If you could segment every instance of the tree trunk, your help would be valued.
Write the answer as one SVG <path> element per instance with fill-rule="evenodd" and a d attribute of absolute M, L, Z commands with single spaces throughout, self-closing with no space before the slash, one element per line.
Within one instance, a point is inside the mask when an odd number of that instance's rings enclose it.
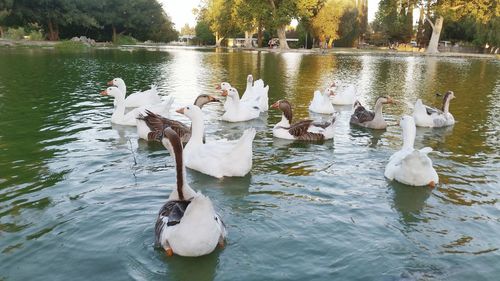
<path fill-rule="evenodd" d="M 257 35 L 257 39 L 258 47 L 261 48 L 262 48 L 263 40 L 263 28 L 262 23 L 260 20 L 259 22 Z"/>
<path fill-rule="evenodd" d="M 417 33 L 416 41 L 418 45 L 419 49 L 423 47 L 424 33 L 424 20 L 425 22 L 424 15 L 424 7 L 420 7 L 419 19 Z"/>
<path fill-rule="evenodd" d="M 438 16 L 435 23 L 432 23 L 427 17 L 427 19 L 431 25 L 432 29 L 432 33 L 428 48 L 427 47 L 426 53 L 430 54 L 434 54 L 439 52 L 438 50 L 438 46 L 440 34 L 441 32 L 444 19 L 442 16 Z"/>
<path fill-rule="evenodd" d="M 252 45 L 252 41 L 253 35 L 252 31 L 245 31 L 245 48 L 250 48 L 254 47 Z"/>
<path fill-rule="evenodd" d="M 4 36 L 4 32 L 2 26 L 0 26 L 0 38 L 3 38 Z"/>
<path fill-rule="evenodd" d="M 113 43 L 116 43 L 117 37 L 116 27 L 113 25 L 112 26 L 112 39 Z"/>
<path fill-rule="evenodd" d="M 279 40 L 280 48 L 281 49 L 289 49 L 289 47 L 286 40 L 286 33 L 285 35 L 286 29 L 286 25 L 281 25 L 277 30 Z"/>
<path fill-rule="evenodd" d="M 218 32 L 215 33 L 216 41 L 216 47 L 221 47 L 221 43 L 224 38 L 223 36 L 220 36 Z"/>
<path fill-rule="evenodd" d="M 48 26 L 49 32 L 48 37 L 49 41 L 55 41 L 59 40 L 59 35 L 58 28 L 57 24 L 53 23 L 51 19 L 49 19 L 48 22 Z"/>

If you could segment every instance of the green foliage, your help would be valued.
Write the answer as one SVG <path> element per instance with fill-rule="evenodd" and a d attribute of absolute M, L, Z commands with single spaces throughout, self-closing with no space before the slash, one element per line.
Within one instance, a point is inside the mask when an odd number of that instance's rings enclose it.
<path fill-rule="evenodd" d="M 81 42 L 68 40 L 64 40 L 66 41 L 61 41 L 54 45 L 54 48 L 61 51 L 80 51 L 88 49 L 88 46 Z"/>
<path fill-rule="evenodd" d="M 5 38 L 13 40 L 19 40 L 23 39 L 26 34 L 24 28 L 20 27 L 16 28 L 9 28 L 5 33 Z"/>
<path fill-rule="evenodd" d="M 207 23 L 203 21 L 198 21 L 196 26 L 195 29 L 196 38 L 200 41 L 200 44 L 205 45 L 214 45 L 215 43 L 215 36 L 210 29 L 208 23 Z"/>
<path fill-rule="evenodd" d="M 32 30 L 28 35 L 30 40 L 37 41 L 41 41 L 45 38 L 44 37 L 43 33 L 39 30 Z"/>
<path fill-rule="evenodd" d="M 411 40 L 413 33 L 412 20 L 413 5 L 408 5 L 409 2 L 394 0 L 380 0 L 379 4 L 379 8 L 376 14 L 376 18 L 373 26 L 375 32 L 381 32 L 387 40 L 391 41 L 408 42 Z"/>
<path fill-rule="evenodd" d="M 119 45 L 133 45 L 137 44 L 137 39 L 134 38 L 130 36 L 124 35 L 117 35 L 114 44 Z"/>

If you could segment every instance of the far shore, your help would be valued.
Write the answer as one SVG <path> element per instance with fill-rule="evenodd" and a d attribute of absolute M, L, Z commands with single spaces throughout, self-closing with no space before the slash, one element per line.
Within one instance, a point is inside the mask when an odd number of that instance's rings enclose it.
<path fill-rule="evenodd" d="M 442 52 L 434 54 L 428 54 L 423 51 L 391 50 L 386 47 L 373 47 L 364 49 L 336 47 L 328 49 L 312 48 L 314 49 L 288 49 L 284 50 L 277 48 L 251 48 L 229 47 L 220 47 L 220 49 L 224 49 L 236 51 L 257 51 L 279 53 L 293 53 L 316 54 L 355 54 L 359 55 L 370 54 L 374 54 L 398 56 L 420 56 L 443 57 L 485 58 L 486 59 L 500 59 L 500 54 L 495 54 L 466 53 L 448 52 Z M 98 42 L 91 48 L 100 49 L 137 49 L 160 50 L 178 49 L 195 50 L 212 50 L 217 48 L 214 46 L 189 46 L 159 43 L 140 43 L 133 45 L 114 45 L 109 42 Z M 0 47 L 7 47 L 11 48 L 21 47 L 54 48 L 55 45 L 62 41 L 41 41 L 0 39 Z"/>

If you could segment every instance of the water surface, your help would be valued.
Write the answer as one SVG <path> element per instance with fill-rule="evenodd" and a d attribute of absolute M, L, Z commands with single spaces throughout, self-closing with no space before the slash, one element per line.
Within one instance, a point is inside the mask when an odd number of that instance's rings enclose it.
<path fill-rule="evenodd" d="M 190 50 L 140 51 L 97 50 L 87 53 L 61 53 L 51 50 L 21 50 L 1 49 L 0 57 L 0 279 L 13 280 L 393 280 L 495 280 L 500 274 L 499 164 L 500 64 L 498 60 L 373 55 L 276 53 Z M 315 88 L 323 89 L 334 80 L 342 86 L 354 84 L 363 103 L 371 108 L 378 95 L 390 95 L 402 102 L 383 109 L 390 125 L 385 132 L 349 127 L 350 107 L 335 107 L 339 111 L 335 139 L 320 145 L 289 142 L 272 138 L 271 128 L 280 118 L 280 113 L 272 110 L 252 122 L 232 124 L 217 120 L 223 112 L 222 105 L 212 104 L 205 107 L 207 139 L 238 138 L 246 127 L 255 127 L 258 131 L 254 144 L 254 165 L 250 175 L 242 178 L 216 179 L 188 170 L 188 181 L 192 187 L 210 196 L 228 225 L 229 235 L 226 248 L 201 258 L 165 257 L 162 251 L 154 248 L 154 224 L 157 212 L 175 185 L 175 172 L 172 159 L 161 145 L 138 140 L 135 129 L 111 124 L 112 100 L 97 94 L 112 77 L 123 77 L 130 91 L 144 89 L 154 82 L 162 94 L 175 96 L 177 107 L 190 103 L 201 93 L 216 94 L 215 85 L 222 81 L 229 81 L 242 92 L 249 72 L 270 85 L 270 102 L 286 97 L 294 106 L 294 118 L 330 119 L 328 116 L 309 115 L 307 108 Z M 451 110 L 457 122 L 453 127 L 442 129 L 418 129 L 416 147 L 430 146 L 436 151 L 430 154 L 442 182 L 434 189 L 409 187 L 385 180 L 383 172 L 388 159 L 401 145 L 400 129 L 397 125 L 400 115 L 412 113 L 407 104 L 421 97 L 426 105 L 439 106 L 442 99 L 434 94 L 453 90 L 457 98 L 451 102 Z M 188 121 L 172 111 L 172 118 Z"/>

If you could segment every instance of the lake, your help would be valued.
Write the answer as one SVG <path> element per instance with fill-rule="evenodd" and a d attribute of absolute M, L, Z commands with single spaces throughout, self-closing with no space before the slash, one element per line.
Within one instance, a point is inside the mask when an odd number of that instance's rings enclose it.
<path fill-rule="evenodd" d="M 500 191 L 500 60 L 488 59 L 338 53 L 320 54 L 249 52 L 226 50 L 96 50 L 80 53 L 59 52 L 52 50 L 2 48 L 0 57 L 0 280 L 496 280 L 500 274 Z M 238 138 L 245 128 L 256 127 L 253 169 L 247 177 L 216 179 L 188 169 L 187 177 L 191 187 L 209 196 L 228 226 L 227 246 L 201 258 L 166 257 L 163 251 L 154 247 L 154 225 L 158 211 L 175 185 L 174 161 L 162 144 L 139 141 L 134 128 L 110 124 L 113 100 L 99 95 L 108 80 L 118 76 L 125 80 L 129 93 L 157 84 L 161 94 L 175 96 L 172 118 L 188 122 L 187 118 L 174 112 L 174 108 L 191 103 L 198 94 L 219 95 L 214 86 L 221 81 L 228 81 L 242 93 L 249 73 L 270 85 L 269 102 L 286 97 L 294 106 L 294 118 L 330 119 L 328 116 L 310 115 L 307 109 L 315 89 L 323 89 L 334 80 L 341 86 L 355 85 L 361 101 L 370 109 L 378 95 L 390 95 L 401 102 L 383 109 L 390 126 L 382 132 L 352 127 L 348 123 L 352 109 L 348 106 L 336 106 L 338 115 L 334 140 L 319 144 L 295 143 L 272 138 L 272 126 L 280 120 L 280 112 L 273 110 L 250 122 L 228 123 L 218 120 L 224 111 L 221 104 L 209 104 L 204 108 L 207 140 Z M 425 104 L 440 107 L 442 98 L 435 95 L 449 90 L 456 92 L 450 108 L 457 122 L 452 128 L 417 130 L 416 148 L 430 146 L 435 150 L 430 155 L 441 179 L 436 188 L 407 186 L 386 180 L 383 173 L 389 158 L 403 144 L 398 120 L 402 114 L 411 114 L 410 104 L 420 97 Z"/>

